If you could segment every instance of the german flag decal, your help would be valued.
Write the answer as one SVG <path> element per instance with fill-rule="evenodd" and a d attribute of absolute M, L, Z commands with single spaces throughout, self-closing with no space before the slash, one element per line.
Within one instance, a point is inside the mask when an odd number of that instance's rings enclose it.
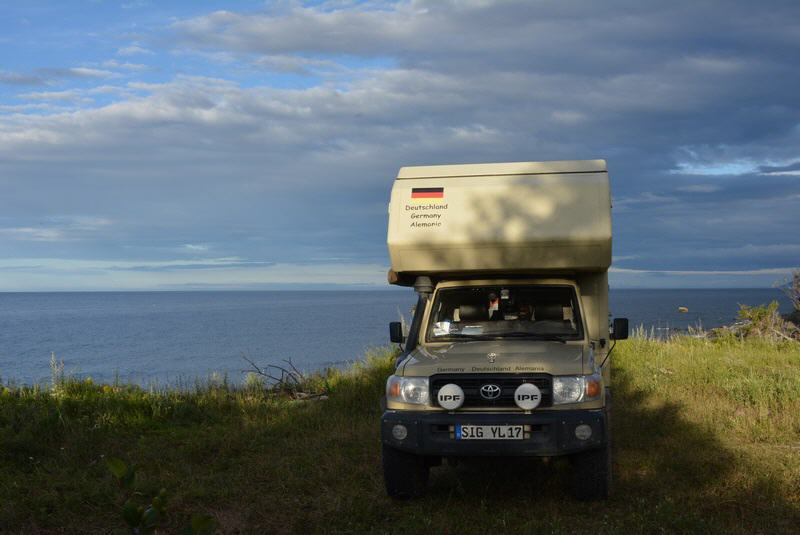
<path fill-rule="evenodd" d="M 411 195 L 412 200 L 418 201 L 435 200 L 444 199 L 444 187 L 433 187 L 431 188 L 412 188 Z"/>

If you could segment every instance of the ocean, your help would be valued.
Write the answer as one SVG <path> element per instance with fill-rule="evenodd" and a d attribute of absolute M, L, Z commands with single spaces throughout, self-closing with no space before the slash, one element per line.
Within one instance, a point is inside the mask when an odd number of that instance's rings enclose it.
<path fill-rule="evenodd" d="M 416 298 L 410 290 L 344 291 L 243 291 L 0 293 L 0 381 L 32 384 L 49 381 L 51 353 L 64 363 L 66 373 L 103 382 L 118 380 L 146 385 L 191 384 L 195 378 L 206 378 L 214 373 L 223 375 L 238 383 L 249 366 L 245 357 L 261 365 L 291 360 L 299 369 L 312 370 L 332 366 L 344 366 L 363 357 L 365 349 L 388 345 L 388 323 L 408 316 Z M 788 301 L 777 289 L 718 289 L 710 290 L 612 290 L 610 297 L 612 314 L 630 319 L 631 327 L 642 325 L 658 334 L 699 325 L 709 328 L 733 322 L 740 304 L 756 305 L 778 299 L 784 312 L 790 309 Z M 677 312 L 680 305 L 689 308 L 689 313 Z"/>

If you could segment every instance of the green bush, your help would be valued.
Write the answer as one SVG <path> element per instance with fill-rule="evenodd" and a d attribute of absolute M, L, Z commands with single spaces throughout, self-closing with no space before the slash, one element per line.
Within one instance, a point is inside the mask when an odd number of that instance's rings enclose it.
<path fill-rule="evenodd" d="M 758 337 L 773 340 L 777 338 L 791 339 L 794 336 L 798 336 L 798 329 L 793 324 L 789 323 L 783 319 L 779 312 L 779 302 L 773 301 L 768 305 L 750 306 L 744 305 L 740 305 L 738 317 L 741 322 L 737 327 L 740 334 L 747 337 Z"/>

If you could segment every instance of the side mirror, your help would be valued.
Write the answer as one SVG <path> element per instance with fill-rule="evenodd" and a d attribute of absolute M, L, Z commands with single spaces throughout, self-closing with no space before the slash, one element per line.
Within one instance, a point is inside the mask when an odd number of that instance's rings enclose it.
<path fill-rule="evenodd" d="M 402 322 L 389 322 L 390 339 L 391 343 L 404 343 L 404 337 L 402 329 Z"/>
<path fill-rule="evenodd" d="M 613 331 L 611 338 L 615 340 L 624 340 L 628 338 L 629 334 L 629 323 L 627 318 L 615 318 L 612 325 Z"/>

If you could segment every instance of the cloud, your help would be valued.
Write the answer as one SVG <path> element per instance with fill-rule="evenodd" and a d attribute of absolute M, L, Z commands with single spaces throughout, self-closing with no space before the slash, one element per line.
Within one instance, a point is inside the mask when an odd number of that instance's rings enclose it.
<path fill-rule="evenodd" d="M 146 70 L 150 67 L 144 64 L 142 64 L 127 62 L 121 62 L 117 60 L 112 59 L 102 62 L 102 66 L 111 69 L 121 69 L 131 71 L 141 71 Z"/>
<path fill-rule="evenodd" d="M 49 242 L 69 241 L 84 238 L 89 234 L 100 230 L 113 224 L 110 219 L 98 217 L 76 216 L 57 216 L 48 218 L 47 222 L 36 226 L 14 227 L 0 227 L 0 240 L 4 237 L 18 241 Z"/>
<path fill-rule="evenodd" d="M 315 54 L 394 58 L 408 65 L 425 65 L 432 70 L 535 71 L 547 74 L 596 75 L 603 72 L 624 90 L 631 86 L 648 87 L 651 91 L 638 95 L 626 91 L 618 97 L 641 102 L 673 93 L 675 98 L 687 97 L 684 85 L 691 76 L 702 84 L 711 78 L 734 77 L 765 67 L 749 52 L 739 54 L 727 47 L 726 32 L 742 35 L 744 40 L 770 45 L 778 41 L 792 42 L 794 32 L 786 22 L 797 10 L 789 5 L 777 6 L 769 12 L 755 10 L 745 2 L 728 3 L 726 16 L 720 17 L 720 6 L 709 3 L 702 6 L 677 3 L 670 6 L 634 6 L 624 1 L 602 6 L 589 2 L 573 4 L 543 4 L 524 1 L 490 2 L 445 2 L 430 0 L 361 7 L 348 6 L 324 8 L 281 6 L 256 13 L 216 12 L 172 23 L 172 30 L 183 47 L 243 54 Z M 584 86 L 590 99 L 593 87 Z M 716 89 L 724 96 L 726 87 Z"/>
<path fill-rule="evenodd" d="M 25 93 L 18 95 L 21 98 L 29 100 L 73 101 L 82 100 L 84 92 L 79 90 L 65 90 L 61 91 L 55 91 L 33 92 Z"/>
<path fill-rule="evenodd" d="M 654 193 L 649 191 L 645 191 L 635 196 L 629 197 L 614 198 L 612 201 L 613 208 L 620 211 L 629 210 L 627 209 L 651 205 L 663 205 L 669 203 L 677 202 L 677 198 L 673 196 Z"/>
<path fill-rule="evenodd" d="M 228 270 L 232 268 L 257 268 L 276 265 L 274 262 L 256 261 L 246 261 L 236 258 L 222 258 L 185 262 L 187 261 L 153 262 L 142 264 L 130 263 L 109 265 L 103 268 L 95 268 L 98 269 L 105 269 L 111 271 L 138 272 L 164 272 L 194 270 Z"/>
<path fill-rule="evenodd" d="M 55 80 L 69 78 L 108 78 L 114 76 L 113 72 L 106 70 L 85 67 L 57 68 L 50 67 L 46 68 L 40 68 L 30 73 L 0 71 L 0 84 L 16 86 L 32 86 L 45 85 Z"/>
<path fill-rule="evenodd" d="M 614 263 L 632 260 L 639 258 L 639 255 L 626 255 L 622 256 L 618 255 L 614 255 L 612 259 Z"/>
<path fill-rule="evenodd" d="M 611 268 L 609 275 L 610 285 L 613 289 L 646 287 L 679 288 L 721 288 L 744 287 L 774 287 L 776 281 L 786 280 L 797 267 L 775 268 L 747 270 L 686 270 L 680 271 L 660 270 L 640 270 L 616 268 Z"/>
<path fill-rule="evenodd" d="M 12 113 L 39 111 L 53 111 L 57 109 L 57 107 L 49 103 L 43 103 L 30 103 L 14 105 L 0 105 L 0 111 Z"/>
<path fill-rule="evenodd" d="M 17 240 L 44 241 L 60 241 L 64 239 L 64 233 L 60 229 L 48 228 L 20 227 L 14 227 L 10 228 L 0 228 L 0 237 L 4 236 Z"/>
<path fill-rule="evenodd" d="M 35 85 L 40 85 L 45 83 L 45 79 L 42 77 L 37 75 L 11 72 L 0 72 L 0 84 L 24 86 Z"/>
<path fill-rule="evenodd" d="M 131 91 L 127 88 L 122 86 L 106 85 L 84 88 L 55 91 L 45 91 L 22 93 L 17 95 L 18 98 L 25 99 L 32 101 L 45 101 L 78 102 L 89 104 L 93 103 L 97 96 L 111 96 L 122 97 L 131 95 Z"/>
<path fill-rule="evenodd" d="M 800 161 L 793 161 L 782 165 L 763 165 L 759 167 L 759 173 L 769 176 L 800 176 Z"/>
<path fill-rule="evenodd" d="M 114 224 L 73 239 L 43 243 L 0 234 L 0 246 L 10 258 L 40 258 L 55 246 L 62 257 L 163 260 L 170 255 L 207 255 L 203 245 L 221 256 L 299 266 L 311 258 L 340 272 L 360 265 L 385 266 L 386 203 L 392 178 L 401 165 L 461 162 L 607 158 L 614 192 L 614 255 L 632 269 L 676 272 L 772 270 L 798 263 L 793 244 L 800 191 L 796 175 L 800 142 L 796 32 L 791 23 L 800 13 L 790 2 L 763 10 L 747 2 L 665 4 L 657 7 L 626 3 L 437 2 L 419 1 L 385 5 L 344 3 L 301 7 L 290 2 L 255 13 L 215 12 L 141 30 L 118 55 L 150 54 L 148 70 L 120 61 L 72 63 L 100 67 L 97 72 L 64 70 L 58 90 L 21 93 L 0 120 L 0 228 L 40 228 L 34 214 L 114 214 Z M 126 84 L 107 85 L 107 79 L 124 73 Z M 181 58 L 179 70 L 163 57 Z M 77 233 L 48 222 L 69 237 Z M 759 285 L 771 274 L 758 271 Z M 630 271 L 615 276 L 640 277 Z"/>
<path fill-rule="evenodd" d="M 721 187 L 717 185 L 705 184 L 694 184 L 692 185 L 684 186 L 676 188 L 678 191 L 692 193 L 712 193 L 720 191 Z"/>
<path fill-rule="evenodd" d="M 53 258 L 38 258 L 34 259 L 0 260 L 0 272 L 4 273 L 0 281 L 0 291 L 7 291 L 22 287 L 33 287 L 43 290 L 93 290 L 113 287 L 124 290 L 201 288 L 238 289 L 273 287 L 283 285 L 339 285 L 373 287 L 385 287 L 385 267 L 380 265 L 358 264 L 301 264 L 258 262 L 237 262 L 233 259 L 215 259 L 193 262 L 182 260 L 142 263 Z"/>
<path fill-rule="evenodd" d="M 336 71 L 342 69 L 342 66 L 331 60 L 307 58 L 291 55 L 266 55 L 257 58 L 252 63 L 254 66 L 278 72 L 309 75 L 318 70 L 332 70 Z"/>
<path fill-rule="evenodd" d="M 587 120 L 588 118 L 584 113 L 567 110 L 559 110 L 552 112 L 551 117 L 556 122 L 568 125 L 575 125 Z"/>
<path fill-rule="evenodd" d="M 643 270 L 620 268 L 611 267 L 610 272 L 615 273 L 646 274 L 654 274 L 684 276 L 703 276 L 708 277 L 727 276 L 780 275 L 780 276 L 789 275 L 799 267 L 793 265 L 792 267 L 772 268 L 745 270 Z"/>
<path fill-rule="evenodd" d="M 721 144 L 716 146 L 679 147 L 677 151 L 677 158 L 676 167 L 669 172 L 673 174 L 707 176 L 736 176 L 758 174 L 762 174 L 774 176 L 787 175 L 792 175 L 800 166 L 795 160 L 798 156 L 796 152 L 792 146 L 783 146 L 773 147 L 771 151 L 772 155 L 754 156 L 752 151 L 743 153 L 740 147 Z M 799 137 L 797 132 L 789 132 L 790 140 Z"/>
<path fill-rule="evenodd" d="M 135 1 L 124 2 L 120 5 L 124 9 L 138 9 L 146 7 L 151 5 L 151 2 L 144 0 L 133 0 Z"/>
<path fill-rule="evenodd" d="M 759 167 L 753 161 L 743 161 L 715 162 L 702 163 L 704 164 L 682 162 L 678 163 L 677 167 L 673 172 L 677 174 L 689 175 L 712 176 L 725 176 L 751 174 Z"/>
<path fill-rule="evenodd" d="M 133 42 L 133 44 L 118 48 L 116 53 L 120 56 L 148 55 L 155 54 L 152 50 L 148 49 L 137 44 Z"/>
<path fill-rule="evenodd" d="M 776 171 L 772 171 L 767 173 L 763 173 L 772 176 L 800 176 L 800 170 L 794 169 L 796 170 Z"/>
<path fill-rule="evenodd" d="M 69 69 L 68 68 L 68 73 L 73 76 L 79 77 L 98 78 L 105 78 L 114 76 L 113 72 L 106 70 L 82 67 L 78 67 Z"/>
<path fill-rule="evenodd" d="M 37 72 L 49 78 L 107 78 L 112 77 L 116 74 L 111 71 L 86 67 L 74 67 L 70 68 L 46 68 L 38 69 Z"/>

